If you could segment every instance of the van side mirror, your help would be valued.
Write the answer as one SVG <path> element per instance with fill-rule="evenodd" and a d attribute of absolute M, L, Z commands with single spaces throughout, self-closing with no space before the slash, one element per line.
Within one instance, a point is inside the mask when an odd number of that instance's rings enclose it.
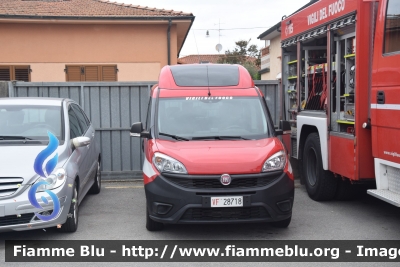
<path fill-rule="evenodd" d="M 282 121 L 281 119 L 280 124 L 280 130 L 281 128 L 284 133 L 287 132 L 291 132 L 291 126 L 289 121 Z"/>
<path fill-rule="evenodd" d="M 148 131 L 144 131 L 142 122 L 137 122 L 133 124 L 132 124 L 130 132 L 130 136 L 133 137 L 137 137 L 150 138 L 151 136 L 149 132 Z"/>
<path fill-rule="evenodd" d="M 291 131 L 291 126 L 289 121 L 283 121 L 281 120 L 279 124 L 279 129 L 276 129 L 275 132 L 277 136 L 285 134 L 289 134 Z"/>

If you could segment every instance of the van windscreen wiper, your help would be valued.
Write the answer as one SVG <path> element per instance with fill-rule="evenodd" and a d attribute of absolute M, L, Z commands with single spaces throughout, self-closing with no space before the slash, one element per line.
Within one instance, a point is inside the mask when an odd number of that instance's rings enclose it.
<path fill-rule="evenodd" d="M 220 140 L 233 140 L 237 139 L 244 140 L 250 140 L 252 139 L 245 138 L 241 136 L 201 136 L 199 137 L 193 137 L 192 140 L 205 140 L 209 139 Z"/>
<path fill-rule="evenodd" d="M 176 140 L 190 141 L 189 140 L 189 139 L 175 135 L 165 133 L 159 132 L 159 135 L 170 137 Z"/>

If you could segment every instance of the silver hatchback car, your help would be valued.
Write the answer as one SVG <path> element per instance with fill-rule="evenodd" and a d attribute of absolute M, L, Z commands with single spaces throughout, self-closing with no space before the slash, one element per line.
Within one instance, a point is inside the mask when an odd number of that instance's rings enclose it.
<path fill-rule="evenodd" d="M 75 232 L 78 226 L 78 206 L 88 192 L 96 194 L 100 192 L 101 187 L 100 164 L 100 152 L 94 140 L 95 136 L 95 131 L 87 116 L 77 103 L 70 99 L 46 98 L 0 98 L 0 231 L 40 229 L 56 226 L 60 231 L 69 232 Z"/>

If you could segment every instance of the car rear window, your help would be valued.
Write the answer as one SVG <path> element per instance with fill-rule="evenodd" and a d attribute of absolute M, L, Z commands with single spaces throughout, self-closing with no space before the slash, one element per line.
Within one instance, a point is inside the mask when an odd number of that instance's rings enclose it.
<path fill-rule="evenodd" d="M 238 85 L 239 81 L 239 70 L 238 66 L 230 65 L 226 65 L 222 66 L 218 65 L 196 65 L 192 66 L 171 66 L 170 68 L 174 79 L 177 86 L 198 87 L 202 86 L 219 87 L 230 86 L 234 86 Z"/>

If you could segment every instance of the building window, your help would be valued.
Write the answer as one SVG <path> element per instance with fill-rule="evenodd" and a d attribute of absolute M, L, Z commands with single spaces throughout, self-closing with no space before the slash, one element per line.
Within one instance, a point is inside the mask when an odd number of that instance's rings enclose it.
<path fill-rule="evenodd" d="M 15 80 L 20 81 L 29 82 L 31 77 L 30 78 L 30 73 L 31 71 L 30 66 L 20 66 L 4 65 L 0 65 L 0 81 L 11 81 Z"/>
<path fill-rule="evenodd" d="M 83 65 L 85 66 L 79 65 L 67 65 L 65 69 L 66 75 L 66 82 L 81 81 L 117 81 L 117 71 L 118 73 L 117 65 Z"/>
<path fill-rule="evenodd" d="M 400 51 L 400 2 L 397 0 L 389 0 L 388 2 L 386 18 L 385 33 L 385 38 L 384 53 L 391 53 Z"/>

